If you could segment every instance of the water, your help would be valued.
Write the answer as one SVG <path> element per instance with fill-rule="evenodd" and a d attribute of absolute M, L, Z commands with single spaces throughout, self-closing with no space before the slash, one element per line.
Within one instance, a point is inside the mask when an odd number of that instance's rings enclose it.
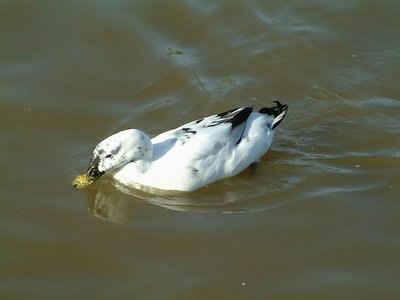
<path fill-rule="evenodd" d="M 6 299 L 249 299 L 398 299 L 400 295 L 399 193 L 400 189 L 400 87 L 400 6 L 397 1 L 348 1 L 341 3 L 329 1 L 186 1 L 1 1 L 0 6 L 0 72 L 2 196 L 0 242 L 0 297 Z M 104 178 L 86 192 L 71 188 L 71 179 L 85 168 L 92 149 L 98 141 L 119 130 L 134 127 L 153 135 L 197 118 L 245 104 L 268 105 L 277 99 L 290 105 L 288 115 L 277 131 L 273 146 L 257 167 L 189 194 L 152 195 L 115 186 L 109 178 Z"/>

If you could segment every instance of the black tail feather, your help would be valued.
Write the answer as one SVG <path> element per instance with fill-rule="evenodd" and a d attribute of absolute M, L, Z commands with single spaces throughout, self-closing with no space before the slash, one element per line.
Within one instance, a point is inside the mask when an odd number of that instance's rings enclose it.
<path fill-rule="evenodd" d="M 275 105 L 277 106 L 267 108 L 267 107 L 262 108 L 258 111 L 261 113 L 269 115 L 274 117 L 275 119 L 272 124 L 272 129 L 275 129 L 280 123 L 284 118 L 288 109 L 288 105 L 284 104 L 282 104 L 278 101 L 272 101 L 277 104 Z"/>

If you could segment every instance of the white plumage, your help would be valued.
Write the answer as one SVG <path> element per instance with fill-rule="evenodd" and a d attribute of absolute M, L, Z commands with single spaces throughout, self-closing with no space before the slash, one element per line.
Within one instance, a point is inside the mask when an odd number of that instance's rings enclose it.
<path fill-rule="evenodd" d="M 167 131 L 151 139 L 144 133 L 135 129 L 124 130 L 109 137 L 98 144 L 94 151 L 89 168 L 85 175 L 91 181 L 88 185 L 106 172 L 114 171 L 113 177 L 122 184 L 139 188 L 148 187 L 165 190 L 192 191 L 222 178 L 236 175 L 265 154 L 272 142 L 275 129 L 283 119 L 288 109 L 288 105 L 283 105 L 276 101 L 276 107 L 264 108 L 254 112 L 252 107 L 246 106 L 190 122 L 172 130 Z"/>

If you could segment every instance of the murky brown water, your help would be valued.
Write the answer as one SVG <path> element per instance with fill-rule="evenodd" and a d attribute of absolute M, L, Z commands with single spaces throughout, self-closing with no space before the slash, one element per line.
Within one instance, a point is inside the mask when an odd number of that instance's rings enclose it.
<path fill-rule="evenodd" d="M 4 1 L 0 3 L 0 45 L 1 161 L 0 299 L 400 299 L 400 87 L 400 6 L 398 1 L 267 1 L 188 1 Z M 194 119 L 244 104 L 267 105 L 278 99 L 290 105 L 289 113 L 277 132 L 273 146 L 257 168 L 189 194 L 151 195 L 115 187 L 106 177 L 86 192 L 71 188 L 71 179 L 86 167 L 92 147 L 101 139 L 121 129 L 136 126 L 152 135 Z"/>

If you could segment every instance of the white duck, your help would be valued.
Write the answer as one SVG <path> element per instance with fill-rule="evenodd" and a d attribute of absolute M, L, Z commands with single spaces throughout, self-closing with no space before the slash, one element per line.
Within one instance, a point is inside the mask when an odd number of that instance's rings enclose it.
<path fill-rule="evenodd" d="M 112 172 L 115 179 L 124 185 L 136 187 L 148 187 L 165 190 L 192 191 L 223 178 L 233 176 L 237 174 L 262 157 L 271 145 L 275 130 L 287 113 L 288 106 L 275 101 L 276 106 L 253 111 L 252 106 L 245 106 L 193 121 L 172 130 L 167 131 L 151 139 L 144 133 L 136 129 L 130 129 L 119 132 L 107 138 L 98 144 L 94 150 L 88 170 L 85 174 L 77 176 L 73 182 L 74 187 L 83 188 L 88 186 L 105 173 Z"/>

